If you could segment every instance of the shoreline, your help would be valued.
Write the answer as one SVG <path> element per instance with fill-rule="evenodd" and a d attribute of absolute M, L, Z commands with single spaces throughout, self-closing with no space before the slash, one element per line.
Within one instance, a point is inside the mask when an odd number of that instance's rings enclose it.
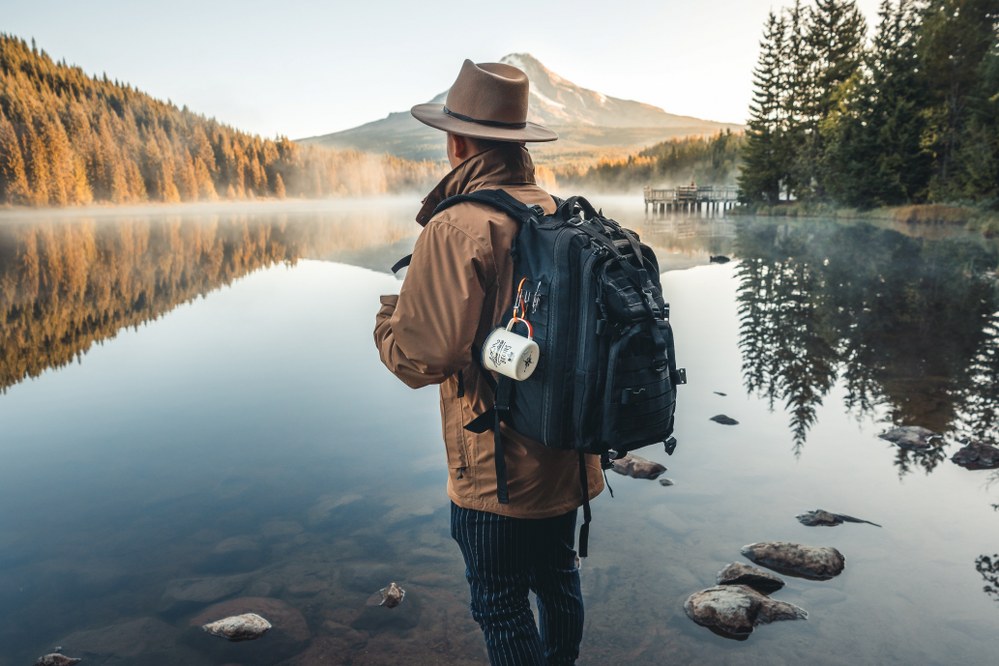
<path fill-rule="evenodd" d="M 943 225 L 978 232 L 987 238 L 999 237 L 999 212 L 968 205 L 954 204 L 916 204 L 880 207 L 865 210 L 819 203 L 783 202 L 775 205 L 753 204 L 737 207 L 728 213 L 734 216 L 753 215 L 764 217 L 813 218 L 829 218 L 849 220 L 873 220 L 912 225 Z"/>

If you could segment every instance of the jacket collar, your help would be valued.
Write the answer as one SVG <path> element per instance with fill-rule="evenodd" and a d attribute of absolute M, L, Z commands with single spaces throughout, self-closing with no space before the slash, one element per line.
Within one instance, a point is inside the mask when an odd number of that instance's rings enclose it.
<path fill-rule="evenodd" d="M 416 220 L 421 226 L 425 226 L 433 216 L 433 212 L 443 200 L 451 196 L 507 185 L 535 185 L 535 170 L 532 159 L 526 148 L 517 144 L 502 147 L 490 149 L 470 157 L 448 173 L 424 199 Z"/>

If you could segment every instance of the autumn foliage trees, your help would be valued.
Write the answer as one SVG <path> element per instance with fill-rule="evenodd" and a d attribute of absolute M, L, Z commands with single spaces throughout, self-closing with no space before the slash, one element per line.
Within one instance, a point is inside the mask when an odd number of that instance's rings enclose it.
<path fill-rule="evenodd" d="M 55 62 L 45 53 L 21 39 L 0 33 L 0 204 L 49 205 L 85 204 L 94 201 L 117 203 L 153 201 L 170 202 L 226 198 L 338 196 L 376 194 L 407 189 L 425 190 L 435 177 L 437 165 L 351 151 L 340 152 L 313 146 L 301 146 L 283 137 L 271 140 L 241 132 L 208 118 L 155 99 L 129 85 L 101 77 L 89 77 L 79 68 Z"/>

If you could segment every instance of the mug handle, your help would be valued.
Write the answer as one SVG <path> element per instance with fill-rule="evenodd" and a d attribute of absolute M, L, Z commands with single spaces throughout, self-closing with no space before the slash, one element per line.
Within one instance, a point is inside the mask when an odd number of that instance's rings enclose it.
<path fill-rule="evenodd" d="M 533 328 L 529 321 L 525 319 L 516 316 L 511 318 L 506 327 L 506 331 L 512 331 L 514 325 L 518 322 L 522 322 L 526 326 L 528 333 L 527 337 L 529 340 L 533 340 Z"/>

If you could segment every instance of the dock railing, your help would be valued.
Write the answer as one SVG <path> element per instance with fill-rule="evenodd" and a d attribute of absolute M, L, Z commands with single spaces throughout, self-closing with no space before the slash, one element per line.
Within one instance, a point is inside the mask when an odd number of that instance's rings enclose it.
<path fill-rule="evenodd" d="M 738 186 L 696 185 L 659 189 L 648 186 L 643 189 L 646 213 L 652 205 L 652 212 L 663 212 L 675 210 L 683 210 L 690 211 L 706 209 L 711 210 L 723 210 L 731 208 L 738 204 Z"/>

